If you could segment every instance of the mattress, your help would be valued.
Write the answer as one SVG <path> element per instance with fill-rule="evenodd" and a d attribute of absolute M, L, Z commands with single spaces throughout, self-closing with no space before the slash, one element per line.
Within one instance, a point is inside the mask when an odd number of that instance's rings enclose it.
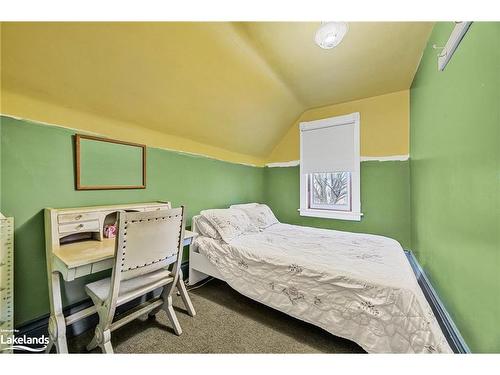
<path fill-rule="evenodd" d="M 401 246 L 396 240 L 380 236 L 313 228 L 278 223 L 258 233 L 245 234 L 229 242 L 201 236 L 195 240 L 195 246 L 216 268 L 231 287 L 246 296 L 295 317 L 320 327 L 335 335 L 355 341 L 369 353 L 448 353 L 452 352 L 425 297 L 422 292 Z"/>

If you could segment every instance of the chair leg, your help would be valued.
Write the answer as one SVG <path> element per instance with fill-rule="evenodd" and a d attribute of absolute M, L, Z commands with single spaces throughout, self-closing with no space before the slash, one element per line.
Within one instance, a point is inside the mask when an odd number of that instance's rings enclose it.
<path fill-rule="evenodd" d="M 95 333 L 91 341 L 87 346 L 86 348 L 89 352 L 91 351 L 98 346 L 97 335 L 97 333 Z"/>
<path fill-rule="evenodd" d="M 114 354 L 114 352 L 112 346 L 110 342 L 106 342 L 102 347 L 102 350 L 104 354 Z"/>
<path fill-rule="evenodd" d="M 49 342 L 45 350 L 45 353 L 48 354 L 50 353 L 52 348 L 54 345 L 54 341 L 51 339 L 49 339 Z"/>
<path fill-rule="evenodd" d="M 163 303 L 162 308 L 166 313 L 173 326 L 174 331 L 178 335 L 182 335 L 182 330 L 175 313 L 172 303 L 172 292 L 176 285 L 175 284 L 175 280 L 168 285 L 164 286 L 161 296 Z"/>
<path fill-rule="evenodd" d="M 189 296 L 186 288 L 184 283 L 182 271 L 180 269 L 179 272 L 179 277 L 177 283 L 177 288 L 189 315 L 193 318 L 196 314 L 194 307 Z"/>
<path fill-rule="evenodd" d="M 173 326 L 174 331 L 177 335 L 181 335 L 182 333 L 182 329 L 173 308 L 172 301 L 172 297 L 168 295 L 167 299 L 164 304 L 164 309 L 167 314 L 167 315 Z"/>
<path fill-rule="evenodd" d="M 98 337 L 99 346 L 104 354 L 112 354 L 114 353 L 111 342 L 111 332 L 108 328 L 106 331 L 102 332 L 102 336 Z"/>
<path fill-rule="evenodd" d="M 103 353 L 113 353 L 113 349 L 111 343 L 111 334 L 110 327 L 113 317 L 114 309 L 110 310 L 104 305 L 100 304 L 96 301 L 93 301 L 97 308 L 97 312 L 99 317 L 99 321 L 95 329 L 95 333 L 91 341 L 87 346 L 87 350 L 90 351 L 99 346 Z"/>
<path fill-rule="evenodd" d="M 66 338 L 66 336 L 59 336 L 56 341 L 55 344 L 57 349 L 57 353 L 68 353 L 67 343 Z"/>

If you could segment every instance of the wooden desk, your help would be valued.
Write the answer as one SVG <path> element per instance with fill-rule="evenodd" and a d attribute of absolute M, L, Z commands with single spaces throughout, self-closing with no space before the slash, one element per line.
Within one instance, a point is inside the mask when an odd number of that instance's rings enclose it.
<path fill-rule="evenodd" d="M 69 316 L 64 317 L 61 293 L 60 275 L 64 281 L 72 281 L 78 278 L 112 268 L 114 263 L 115 245 L 116 238 L 103 238 L 103 228 L 107 219 L 119 211 L 148 211 L 166 209 L 171 207 L 170 202 L 155 202 L 151 203 L 58 209 L 45 208 L 46 252 L 50 307 L 49 330 L 50 339 L 55 345 L 59 353 L 67 353 L 66 332 L 66 326 L 72 324 L 97 312 L 94 306 L 87 308 Z M 182 270 L 180 273 L 177 287 L 189 314 L 194 317 L 195 311 L 183 282 Z M 185 229 L 184 246 L 190 245 L 196 234 Z M 75 241 L 65 242 L 69 235 L 75 237 Z"/>
<path fill-rule="evenodd" d="M 77 278 L 112 268 L 114 259 L 115 246 L 116 238 L 105 238 L 102 240 L 93 240 L 79 241 L 61 245 L 53 251 L 53 270 L 59 272 L 65 281 L 72 281 Z M 185 230 L 184 246 L 189 246 L 196 235 L 197 234 L 188 230 Z"/>

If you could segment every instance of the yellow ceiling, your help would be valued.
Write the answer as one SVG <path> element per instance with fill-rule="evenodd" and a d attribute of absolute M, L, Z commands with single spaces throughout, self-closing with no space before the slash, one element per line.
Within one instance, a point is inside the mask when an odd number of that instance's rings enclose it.
<path fill-rule="evenodd" d="M 167 23 L 108 23 L 2 23 L 1 42 L 2 90 L 25 95 L 37 100 L 131 124 L 231 151 L 263 158 L 269 154 L 294 121 L 304 110 L 314 107 L 353 100 L 409 88 L 432 25 L 428 23 L 350 23 L 348 35 L 339 46 L 332 50 L 322 50 L 313 43 L 313 35 L 319 23 Z"/>
<path fill-rule="evenodd" d="M 408 89 L 412 81 L 433 24 L 414 22 L 381 22 L 349 23 L 349 30 L 341 44 L 331 50 L 324 50 L 313 44 L 313 37 L 318 27 L 318 23 L 254 23 L 241 24 L 255 42 L 259 51 L 266 59 L 308 109 Z"/>

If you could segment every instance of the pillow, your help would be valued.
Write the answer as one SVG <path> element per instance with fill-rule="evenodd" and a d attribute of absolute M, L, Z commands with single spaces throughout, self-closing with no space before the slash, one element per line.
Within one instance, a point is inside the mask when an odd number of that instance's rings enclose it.
<path fill-rule="evenodd" d="M 224 241 L 228 243 L 234 239 L 247 232 L 251 232 L 257 230 L 252 224 L 249 218 L 245 212 L 239 209 L 217 209 L 205 210 L 200 213 L 217 231 Z"/>
<path fill-rule="evenodd" d="M 263 204 L 258 204 L 257 206 L 249 207 L 243 207 L 237 208 L 243 211 L 247 214 L 252 224 L 256 227 L 262 230 L 267 228 L 270 226 L 279 222 L 275 216 L 272 211 L 267 205 Z"/>
<path fill-rule="evenodd" d="M 230 208 L 240 209 L 248 207 L 254 207 L 258 206 L 258 203 L 247 203 L 245 204 L 239 204 L 231 205 Z"/>
<path fill-rule="evenodd" d="M 196 219 L 196 228 L 199 233 L 203 236 L 209 237 L 218 240 L 222 239 L 219 233 L 216 229 L 205 217 L 201 216 Z"/>

